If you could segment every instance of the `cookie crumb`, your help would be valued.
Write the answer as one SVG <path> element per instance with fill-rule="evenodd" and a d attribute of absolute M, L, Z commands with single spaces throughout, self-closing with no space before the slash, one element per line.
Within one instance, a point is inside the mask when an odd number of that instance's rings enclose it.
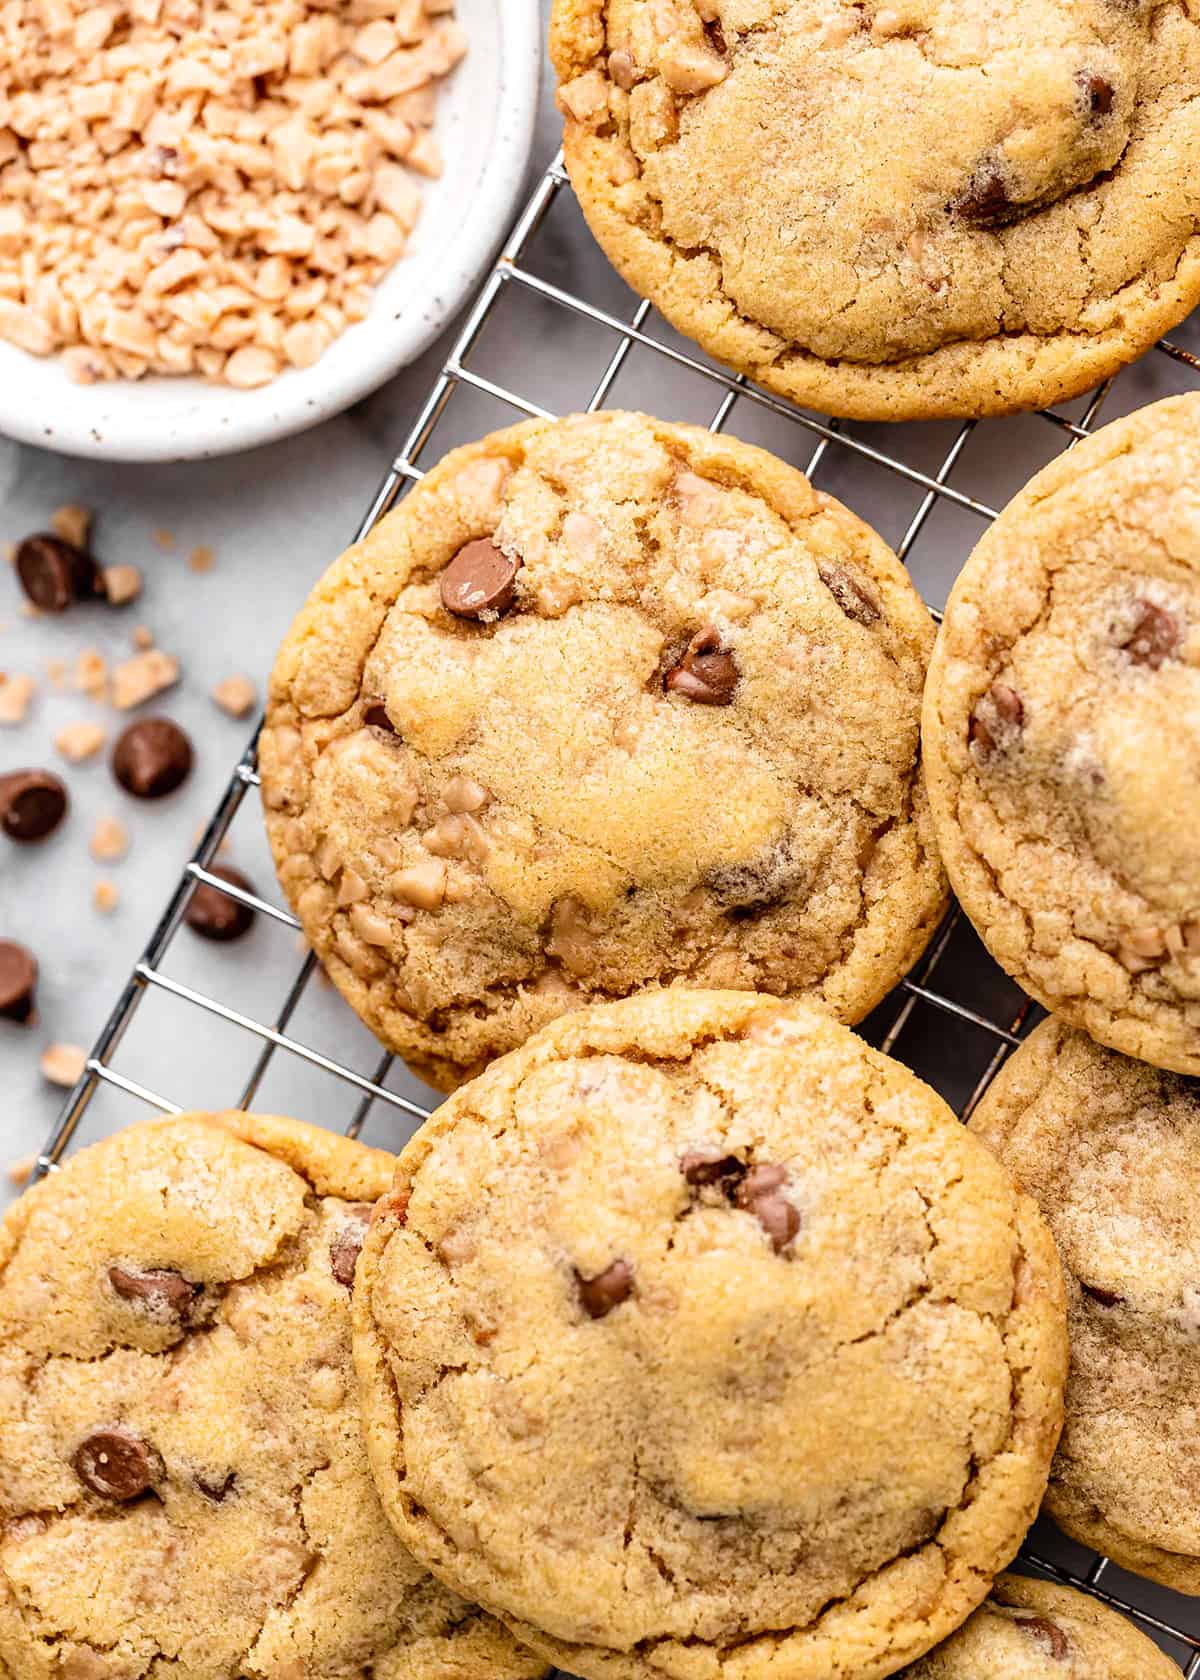
<path fill-rule="evenodd" d="M 258 699 L 255 684 L 243 674 L 235 674 L 218 683 L 212 691 L 212 698 L 219 708 L 233 718 L 242 718 L 249 714 Z"/>
<path fill-rule="evenodd" d="M 0 554 L 5 562 L 11 565 L 15 563 L 18 545 L 15 541 L 6 541 L 0 548 Z"/>
<path fill-rule="evenodd" d="M 40 609 L 30 601 L 24 601 L 18 606 L 22 617 L 31 620 L 39 619 L 42 615 Z"/>
<path fill-rule="evenodd" d="M 9 1183 L 16 1188 L 24 1188 L 30 1181 L 37 1163 L 37 1156 L 34 1152 L 28 1155 L 13 1159 L 7 1166 L 6 1173 Z"/>
<path fill-rule="evenodd" d="M 143 651 L 152 648 L 154 644 L 154 636 L 148 626 L 139 624 L 133 630 L 131 640 L 134 647 Z"/>
<path fill-rule="evenodd" d="M 173 551 L 176 545 L 176 537 L 174 532 L 168 528 L 159 527 L 152 532 L 152 540 L 159 549 L 165 552 Z"/>
<path fill-rule="evenodd" d="M 87 1052 L 80 1046 L 69 1043 L 54 1043 L 47 1047 L 41 1056 L 39 1065 L 44 1078 L 54 1085 L 66 1088 L 72 1088 L 82 1075 L 86 1066 Z"/>
<path fill-rule="evenodd" d="M 119 902 L 119 893 L 117 888 L 111 881 L 102 878 L 96 881 L 93 891 L 93 903 L 96 910 L 102 914 L 110 914 L 115 910 Z"/>
<path fill-rule="evenodd" d="M 67 666 L 65 661 L 57 657 L 46 662 L 46 675 L 51 684 L 56 690 L 61 692 L 66 687 L 67 673 Z"/>
<path fill-rule="evenodd" d="M 143 586 L 142 574 L 139 568 L 130 564 L 119 564 L 104 568 L 103 573 L 105 593 L 110 604 L 117 606 L 128 604 L 140 596 Z"/>
<path fill-rule="evenodd" d="M 57 732 L 54 738 L 55 748 L 64 759 L 74 764 L 83 762 L 95 756 L 105 744 L 106 732 L 97 724 L 86 720 L 65 726 Z"/>
<path fill-rule="evenodd" d="M 98 819 L 94 828 L 89 848 L 93 858 L 98 861 L 116 861 L 124 857 L 129 848 L 129 837 L 127 829 L 118 819 L 106 816 Z"/>
<path fill-rule="evenodd" d="M 36 691 L 34 680 L 27 675 L 0 673 L 0 725 L 13 725 L 23 722 Z"/>
<path fill-rule="evenodd" d="M 58 537 L 78 548 L 86 550 L 94 515 L 92 509 L 76 504 L 67 504 L 56 509 L 50 516 L 50 527 Z"/>
<path fill-rule="evenodd" d="M 192 572 L 203 573 L 210 571 L 214 565 L 216 557 L 213 549 L 207 545 L 196 545 L 189 554 L 187 563 Z"/>
<path fill-rule="evenodd" d="M 105 698 L 108 680 L 108 667 L 104 657 L 97 649 L 84 649 L 77 657 L 74 670 L 74 687 L 97 701 Z"/>
<path fill-rule="evenodd" d="M 157 649 L 150 648 L 115 667 L 113 671 L 112 699 L 114 706 L 121 710 L 131 709 L 176 684 L 180 676 L 179 663 L 175 658 Z"/>

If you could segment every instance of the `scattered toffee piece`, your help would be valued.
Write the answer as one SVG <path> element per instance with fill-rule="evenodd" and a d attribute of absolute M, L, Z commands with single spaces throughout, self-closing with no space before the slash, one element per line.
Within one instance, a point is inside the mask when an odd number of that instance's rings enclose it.
<path fill-rule="evenodd" d="M 441 573 L 439 588 L 443 606 L 456 617 L 478 620 L 486 613 L 502 613 L 511 605 L 514 598 L 518 562 L 508 557 L 489 539 L 479 539 L 463 546 Z"/>
<path fill-rule="evenodd" d="M 849 570 L 840 566 L 819 566 L 818 571 L 820 578 L 845 616 L 862 625 L 868 626 L 878 621 L 882 616 L 880 607 L 874 598 Z"/>
<path fill-rule="evenodd" d="M 43 612 L 60 613 L 77 601 L 103 596 L 105 592 L 101 569 L 89 553 L 51 533 L 40 533 L 27 538 L 19 545 L 16 556 L 16 571 L 23 590 L 30 601 Z"/>
<path fill-rule="evenodd" d="M 1107 1308 L 1115 1307 L 1124 1303 L 1125 1298 L 1119 1294 L 1102 1288 L 1081 1282 L 1081 1289 L 1084 1294 L 1095 1301 L 1100 1305 Z"/>
<path fill-rule="evenodd" d="M 717 1149 L 696 1149 L 685 1152 L 680 1158 L 680 1171 L 688 1184 L 697 1187 L 705 1187 L 721 1183 L 727 1195 L 746 1173 L 746 1166 L 734 1156 L 723 1154 Z"/>
<path fill-rule="evenodd" d="M 356 1264 L 364 1242 L 371 1210 L 370 1204 L 362 1204 L 354 1209 L 348 1222 L 339 1230 L 330 1243 L 329 1254 L 331 1271 L 335 1281 L 353 1292 Z"/>
<path fill-rule="evenodd" d="M 0 777 L 0 827 L 9 838 L 22 843 L 35 842 L 45 838 L 57 828 L 67 812 L 69 801 L 65 784 L 54 772 L 29 767 Z"/>
<path fill-rule="evenodd" d="M 997 682 L 992 684 L 973 709 L 969 725 L 969 741 L 977 750 L 977 757 L 985 762 L 1001 750 L 1006 737 L 1018 734 L 1023 726 L 1025 714 L 1024 704 L 1016 690 L 1005 684 Z"/>
<path fill-rule="evenodd" d="M 668 692 L 677 692 L 694 703 L 719 706 L 730 704 L 740 675 L 731 654 L 722 648 L 719 632 L 710 625 L 694 635 L 681 660 L 664 676 L 664 689 Z"/>
<path fill-rule="evenodd" d="M 201 937 L 216 942 L 228 942 L 243 936 L 254 923 L 256 913 L 251 907 L 229 896 L 207 882 L 201 882 L 195 888 L 184 915 L 185 924 Z M 254 885 L 239 870 L 225 864 L 213 863 L 208 866 L 209 872 L 244 892 L 255 893 Z"/>
<path fill-rule="evenodd" d="M 83 1484 L 101 1497 L 114 1502 L 123 1503 L 133 1500 L 149 1490 L 162 1470 L 161 1461 L 146 1441 L 132 1431 L 120 1426 L 94 1431 L 81 1442 L 72 1459 L 73 1467 Z"/>
<path fill-rule="evenodd" d="M 24 1023 L 30 1020 L 34 1012 L 38 966 L 35 958 L 28 948 L 14 941 L 0 939 L 0 1018 Z"/>
<path fill-rule="evenodd" d="M 365 726 L 381 729 L 393 735 L 397 732 L 387 713 L 384 703 L 380 700 L 366 702 L 363 715 L 363 722 Z"/>
<path fill-rule="evenodd" d="M 1086 109 L 1092 117 L 1101 117 L 1109 114 L 1114 106 L 1115 90 L 1111 82 L 1101 76 L 1085 73 L 1080 78 Z"/>
<path fill-rule="evenodd" d="M 232 1491 L 236 1483 L 236 1472 L 231 1469 L 221 1479 L 204 1477 L 198 1474 L 194 1478 L 197 1489 L 206 1498 L 214 1503 L 222 1503 Z"/>
<path fill-rule="evenodd" d="M 157 1316 L 171 1316 L 186 1325 L 190 1320 L 193 1306 L 203 1287 L 190 1282 L 177 1271 L 166 1268 L 140 1269 L 112 1264 L 108 1269 L 108 1279 L 115 1293 L 122 1299 L 136 1306 L 140 1306 Z"/>
<path fill-rule="evenodd" d="M 1056 1624 L 1041 1616 L 1014 1617 L 1014 1625 L 1021 1629 L 1026 1635 L 1042 1646 L 1054 1660 L 1065 1661 L 1069 1651 L 1069 1642 L 1063 1629 Z"/>
<path fill-rule="evenodd" d="M 1178 622 L 1173 614 L 1147 600 L 1138 600 L 1138 615 L 1130 635 L 1121 645 L 1133 663 L 1156 670 L 1177 651 L 1181 640 Z"/>
<path fill-rule="evenodd" d="M 177 724 L 165 717 L 147 717 L 129 724 L 116 741 L 110 766 L 117 782 L 135 797 L 149 799 L 163 797 L 178 788 L 190 773 L 193 762 L 193 751 L 189 738 Z"/>
<path fill-rule="evenodd" d="M 625 1260 L 617 1259 L 602 1272 L 589 1280 L 577 1271 L 575 1275 L 581 1304 L 591 1318 L 601 1319 L 627 1299 L 633 1291 L 633 1270 Z"/>

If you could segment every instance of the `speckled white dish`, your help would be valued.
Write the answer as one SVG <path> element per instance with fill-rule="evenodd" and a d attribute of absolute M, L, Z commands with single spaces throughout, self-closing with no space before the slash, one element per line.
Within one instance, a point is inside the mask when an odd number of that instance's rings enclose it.
<path fill-rule="evenodd" d="M 72 383 L 56 358 L 40 359 L 0 342 L 0 434 L 65 453 L 119 461 L 154 461 L 192 459 L 227 454 L 279 439 L 333 416 L 378 387 L 425 349 L 469 297 L 514 214 L 530 152 L 538 97 L 541 39 L 538 0 L 458 0 L 457 13 L 470 39 L 470 50 L 441 93 L 436 131 L 447 164 L 441 180 L 423 183 L 423 210 L 408 253 L 378 289 L 368 318 L 345 332 L 313 367 L 286 372 L 265 388 L 242 392 L 191 377 L 156 377 L 83 386 Z"/>

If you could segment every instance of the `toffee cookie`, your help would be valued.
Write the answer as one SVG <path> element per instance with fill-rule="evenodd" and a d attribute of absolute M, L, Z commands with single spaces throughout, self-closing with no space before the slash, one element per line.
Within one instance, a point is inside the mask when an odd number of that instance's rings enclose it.
<path fill-rule="evenodd" d="M 919 707 L 933 626 L 902 567 L 876 534 L 793 470 L 755 447 L 627 413 L 520 425 L 448 456 L 371 535 L 331 567 L 293 626 L 275 664 L 260 757 L 268 829 L 283 887 L 325 968 L 371 1029 L 435 1084 L 448 1089 L 567 1009 L 655 984 L 685 983 L 814 996 L 845 1021 L 861 1019 L 914 962 L 940 917 L 945 891 L 919 768 Z"/>
<path fill-rule="evenodd" d="M 594 235 L 624 278 L 704 349 L 789 399 L 831 413 L 878 420 L 997 413 L 1049 404 L 1081 393 L 1133 359 L 1200 302 L 1200 204 L 1193 161 L 1200 150 L 1200 16 L 1172 0 L 675 0 L 555 0 L 551 35 L 570 176 Z"/>
<path fill-rule="evenodd" d="M 995 1584 L 989 1597 L 956 1635 L 905 1672 L 902 1680 L 1059 1680 L 1179 1680 L 1179 1668 L 1130 1621 L 1090 1596 L 1067 1587 L 1013 1575 L 1003 1575 Z"/>
<path fill-rule="evenodd" d="M 1066 1532 L 1134 1571 L 1182 1591 L 1200 1595 L 1200 1516 L 1193 1490 L 1200 1435 L 1195 1399 L 1200 1386 L 1200 1245 L 1193 1220 L 1200 1195 L 1200 1099 L 1194 1082 L 1107 1051 L 1053 1019 L 1040 1025 L 997 1078 L 972 1119 L 972 1129 L 993 1147 L 1039 1204 L 1055 1236 L 1067 1280 L 1071 1354 L 1064 1432 L 1051 1475 L 1045 1507 Z"/>
<path fill-rule="evenodd" d="M 951 594 L 926 690 L 923 734 L 929 790 L 943 856 L 962 904 L 996 960 L 1039 1002 L 1109 1046 L 1180 1072 L 1200 1073 L 1200 598 L 1200 393 L 1167 400 L 1111 425 L 1047 467 L 1015 498 L 976 548 Z"/>
<path fill-rule="evenodd" d="M 880 1678 L 917 1657 L 963 1622 L 1013 1555 L 1039 1504 L 1060 1423 L 1066 1348 L 1061 1274 L 1051 1238 L 1034 1205 L 926 1085 L 809 1005 L 741 993 L 663 989 L 561 1018 L 450 1098 L 401 1155 L 394 1191 L 377 1205 L 360 1267 L 353 1326 L 369 1456 L 386 1511 L 405 1541 L 441 1579 L 499 1613 L 522 1639 L 566 1669 L 599 1680 Z"/>
<path fill-rule="evenodd" d="M 544 1667 L 488 1616 L 433 1581 L 396 1540 L 374 1495 L 364 1449 L 350 1345 L 349 1299 L 369 1207 L 390 1179 L 393 1157 L 290 1121 L 228 1114 L 138 1125 L 78 1154 L 9 1210 L 0 1235 L 0 1670 L 12 1680 L 122 1680 L 168 1672 L 182 1680 L 474 1680 L 532 1680 Z"/>

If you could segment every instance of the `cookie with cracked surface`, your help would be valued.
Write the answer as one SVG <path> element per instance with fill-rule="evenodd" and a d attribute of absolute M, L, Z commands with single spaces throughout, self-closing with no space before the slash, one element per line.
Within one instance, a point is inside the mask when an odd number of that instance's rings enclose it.
<path fill-rule="evenodd" d="M 1110 425 L 1036 475 L 979 543 L 952 591 L 926 689 L 923 730 L 926 771 L 943 857 L 963 905 L 995 959 L 1041 1004 L 1115 1049 L 1181 1072 L 1200 1073 L 1200 590 L 1200 393 L 1167 400 Z"/>
<path fill-rule="evenodd" d="M 333 565 L 298 618 L 277 659 L 259 756 L 268 828 L 282 885 L 329 974 L 372 1029 L 435 1084 L 448 1089 L 567 1009 L 653 984 L 690 983 L 814 995 L 845 1021 L 861 1019 L 914 962 L 940 917 L 946 893 L 919 768 L 919 706 L 933 626 L 899 561 L 873 532 L 794 470 L 762 451 L 705 431 L 624 413 L 521 425 L 449 455 L 372 534 Z"/>
<path fill-rule="evenodd" d="M 570 176 L 594 235 L 623 277 L 708 352 L 793 401 L 831 413 L 875 420 L 999 413 L 1054 403 L 1086 390 L 1138 355 L 1200 302 L 1200 203 L 1193 162 L 1200 148 L 1200 16 L 1175 0 L 702 0 L 555 0 L 551 35 Z"/>
<path fill-rule="evenodd" d="M 562 1017 L 451 1097 L 401 1155 L 393 1193 L 379 1202 L 364 1249 L 354 1307 L 354 1341 L 370 1460 L 389 1517 L 432 1572 L 501 1615 L 521 1638 L 569 1671 L 598 1680 L 883 1677 L 960 1625 L 1013 1555 L 1039 1504 L 1059 1428 L 1066 1349 L 1062 1278 L 1049 1233 L 1033 1204 L 927 1086 L 810 1005 L 739 993 L 665 989 Z"/>
<path fill-rule="evenodd" d="M 985 1603 L 971 1616 L 958 1633 L 911 1668 L 899 1680 L 1045 1680 L 1179 1680 L 1179 1667 L 1129 1620 L 1087 1594 L 1050 1582 L 1006 1574 L 998 1579 Z"/>
<path fill-rule="evenodd" d="M 369 1207 L 390 1181 L 394 1157 L 291 1121 L 237 1114 L 140 1124 L 79 1153 L 11 1208 L 0 1231 L 0 1670 L 12 1680 L 123 1680 L 168 1671 L 183 1680 L 472 1680 L 531 1680 L 545 1669 L 495 1621 L 435 1582 L 397 1541 L 375 1496 L 365 1454 L 350 1347 L 349 1295 Z"/>
<path fill-rule="evenodd" d="M 1056 1238 L 1067 1281 L 1071 1356 L 1063 1434 L 1052 1471 L 1045 1507 L 1068 1534 L 1110 1556 L 1124 1567 L 1181 1591 L 1200 1595 L 1200 1523 L 1194 1489 L 1200 1434 L 1195 1401 L 1200 1384 L 1200 1252 L 1193 1217 L 1200 1193 L 1200 1097 L 1194 1082 L 1109 1051 L 1053 1019 L 1038 1027 L 988 1091 L 971 1122 L 1038 1202 Z"/>

